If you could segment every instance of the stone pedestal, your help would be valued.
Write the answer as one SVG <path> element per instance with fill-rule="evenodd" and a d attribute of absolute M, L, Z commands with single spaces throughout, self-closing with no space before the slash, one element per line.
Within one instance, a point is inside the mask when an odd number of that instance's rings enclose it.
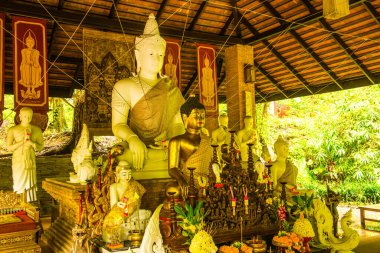
<path fill-rule="evenodd" d="M 243 120 L 245 116 L 251 116 L 256 120 L 255 109 L 255 95 L 254 82 L 245 83 L 244 73 L 246 64 L 253 65 L 254 61 L 253 54 L 253 47 L 248 45 L 235 45 L 225 49 L 226 73 L 226 80 L 229 80 L 226 85 L 227 103 L 230 129 L 236 131 L 241 129 L 245 126 Z M 254 119 L 254 128 L 256 128 L 255 123 Z"/>
<path fill-rule="evenodd" d="M 47 178 L 42 183 L 42 188 L 52 196 L 59 204 L 59 216 L 48 230 L 42 235 L 42 243 L 53 252 L 60 253 L 70 253 L 72 245 L 72 230 L 78 219 L 80 192 L 85 193 L 86 185 L 75 184 L 67 182 L 70 178 Z"/>

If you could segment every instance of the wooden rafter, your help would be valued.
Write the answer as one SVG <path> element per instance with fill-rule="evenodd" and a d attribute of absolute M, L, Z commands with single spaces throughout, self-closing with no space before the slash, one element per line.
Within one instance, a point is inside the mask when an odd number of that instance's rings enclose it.
<path fill-rule="evenodd" d="M 161 3 L 159 8 L 156 14 L 156 19 L 158 20 L 161 16 L 163 12 L 164 8 L 166 5 L 167 0 L 163 0 L 162 3 Z"/>
<path fill-rule="evenodd" d="M 258 70 L 270 81 L 273 86 L 277 88 L 277 90 L 284 96 L 280 99 L 288 98 L 287 94 L 286 93 L 281 87 L 275 79 L 263 68 L 255 61 L 254 62 L 255 66 L 257 70 Z"/>
<path fill-rule="evenodd" d="M 371 15 L 376 22 L 376 23 L 380 25 L 380 15 L 372 5 L 370 2 L 364 2 L 364 5 L 365 7 Z"/>
<path fill-rule="evenodd" d="M 304 26 L 323 17 L 323 12 L 322 10 L 311 14 L 304 17 L 302 17 L 291 22 L 289 22 L 285 21 L 283 24 L 278 27 L 271 29 L 261 33 L 257 33 L 256 35 L 251 38 L 244 40 L 244 43 L 249 44 L 264 40 L 265 39 L 269 39 L 277 36 L 282 33 L 286 30 L 293 30 Z M 366 2 L 366 0 L 350 0 L 350 7 Z"/>
<path fill-rule="evenodd" d="M 65 0 L 59 0 L 57 7 L 58 10 L 62 10 L 64 6 Z"/>
<path fill-rule="evenodd" d="M 373 84 L 365 77 L 360 77 L 362 78 L 357 78 L 342 80 L 341 82 L 342 86 L 345 90 L 359 87 L 363 87 L 368 86 Z M 334 85 L 336 84 L 332 82 L 330 83 L 325 83 L 320 85 L 321 88 L 317 89 L 318 88 L 313 88 L 314 95 L 315 94 L 320 94 L 332 92 L 340 90 L 338 86 Z M 308 91 L 304 89 L 295 92 L 293 91 L 286 91 L 285 94 L 290 98 L 292 98 L 306 96 L 310 95 Z M 273 101 L 280 100 L 284 98 L 282 94 L 276 94 L 271 96 L 267 96 L 267 100 Z M 377 82 L 377 84 L 380 80 L 380 74 L 376 75 L 374 75 L 374 77 Z M 259 97 L 256 97 L 258 103 L 263 102 Z"/>
<path fill-rule="evenodd" d="M 204 8 L 205 8 L 207 1 L 203 1 L 201 4 L 194 17 L 188 28 L 188 30 L 192 31 L 197 22 L 200 17 L 201 13 L 202 13 Z"/>
<path fill-rule="evenodd" d="M 308 87 L 309 84 L 298 72 L 281 54 L 281 53 L 276 50 L 268 40 L 264 39 L 262 42 L 280 61 L 300 82 L 310 93 L 311 94 L 313 94 L 311 90 Z M 247 19 L 243 16 L 241 19 L 243 24 L 255 35 L 259 32 L 251 25 Z M 240 12 L 239 13 L 241 16 Z M 259 65 L 254 65 L 257 66 Z"/>
<path fill-rule="evenodd" d="M 226 32 L 228 28 L 232 22 L 234 18 L 234 13 L 232 12 L 225 24 L 221 30 L 219 34 L 220 35 L 225 35 Z"/>
<path fill-rule="evenodd" d="M 240 16 L 239 14 L 237 4 L 237 0 L 233 0 L 233 16 L 234 14 L 233 22 L 236 28 L 235 31 L 237 35 L 237 37 L 241 38 L 242 37 L 241 33 L 241 29 L 239 25 L 240 21 L 241 14 Z"/>
<path fill-rule="evenodd" d="M 48 51 L 47 50 L 48 54 L 48 59 L 52 59 L 51 58 L 53 51 L 53 45 L 57 31 L 57 25 L 55 21 L 54 22 L 52 30 L 51 35 L 49 42 Z"/>
<path fill-rule="evenodd" d="M 83 13 L 63 10 L 59 11 L 52 7 L 44 6 L 50 12 L 48 13 L 40 6 L 17 2 L 4 1 L 0 1 L 0 9 L 4 12 L 20 15 L 29 16 L 51 20 L 52 19 L 49 13 L 59 22 L 68 24 L 77 25 L 83 20 Z M 101 24 L 102 29 L 115 32 L 122 33 L 122 32 L 119 22 L 115 22 L 114 18 L 110 18 L 92 14 L 88 14 L 81 24 L 85 27 L 96 28 L 98 29 Z M 226 42 L 228 36 L 215 35 L 211 36 L 208 32 L 190 31 L 184 31 L 184 38 L 190 38 L 197 41 L 218 44 Z M 125 33 L 133 35 L 138 35 L 144 30 L 145 22 L 130 20 L 126 21 L 121 19 L 121 23 L 124 28 Z M 160 32 L 162 36 L 166 36 L 174 38 L 182 38 L 183 30 L 178 28 L 160 26 Z M 227 44 L 229 45 L 238 44 L 242 44 L 242 39 L 235 37 L 229 37 Z"/>
<path fill-rule="evenodd" d="M 116 9 L 118 4 L 120 1 L 121 0 L 113 0 L 113 2 L 108 16 L 109 18 L 113 18 L 114 17 L 116 13 Z"/>

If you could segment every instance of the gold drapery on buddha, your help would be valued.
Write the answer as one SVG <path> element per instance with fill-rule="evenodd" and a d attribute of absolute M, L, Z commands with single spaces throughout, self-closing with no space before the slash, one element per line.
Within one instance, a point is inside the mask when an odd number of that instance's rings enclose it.
<path fill-rule="evenodd" d="M 2 113 L 4 109 L 4 62 L 5 55 L 4 52 L 4 45 L 5 41 L 4 37 L 5 19 L 5 15 L 4 13 L 0 13 L 0 125 L 2 124 L 3 120 Z"/>

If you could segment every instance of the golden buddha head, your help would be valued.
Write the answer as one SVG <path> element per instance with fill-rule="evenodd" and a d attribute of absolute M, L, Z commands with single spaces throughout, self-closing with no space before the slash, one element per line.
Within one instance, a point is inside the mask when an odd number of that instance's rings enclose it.
<path fill-rule="evenodd" d="M 147 71 L 154 73 L 158 73 L 162 68 L 165 52 L 166 46 L 166 42 L 160 35 L 157 22 L 154 15 L 150 13 L 147 23 L 146 23 L 143 35 L 136 37 L 135 42 L 135 52 L 137 65 L 137 69 L 138 73 L 142 70 Z"/>
<path fill-rule="evenodd" d="M 35 44 L 35 40 L 34 39 L 31 35 L 31 33 L 29 30 L 28 36 L 25 40 L 25 43 L 28 48 L 33 48 Z"/>
<path fill-rule="evenodd" d="M 205 109 L 204 105 L 200 103 L 196 97 L 191 97 L 181 106 L 180 111 L 186 129 L 191 128 L 199 130 L 200 129 L 204 127 L 205 123 Z"/>

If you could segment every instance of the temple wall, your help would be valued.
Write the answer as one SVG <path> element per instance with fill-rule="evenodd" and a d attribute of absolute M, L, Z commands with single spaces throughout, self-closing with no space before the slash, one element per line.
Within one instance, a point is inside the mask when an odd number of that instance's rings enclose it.
<path fill-rule="evenodd" d="M 52 202 L 52 198 L 50 196 L 46 191 L 42 189 L 42 181 L 46 178 L 64 177 L 68 177 L 69 171 L 73 171 L 73 166 L 71 162 L 71 155 L 59 155 L 55 156 L 38 157 L 36 158 L 37 176 L 38 189 L 37 193 L 37 197 L 40 203 L 41 213 L 42 215 L 46 215 L 50 214 L 50 210 Z M 13 191 L 12 165 L 12 161 L 11 157 L 4 159 L 0 159 L 0 190 Z"/>

